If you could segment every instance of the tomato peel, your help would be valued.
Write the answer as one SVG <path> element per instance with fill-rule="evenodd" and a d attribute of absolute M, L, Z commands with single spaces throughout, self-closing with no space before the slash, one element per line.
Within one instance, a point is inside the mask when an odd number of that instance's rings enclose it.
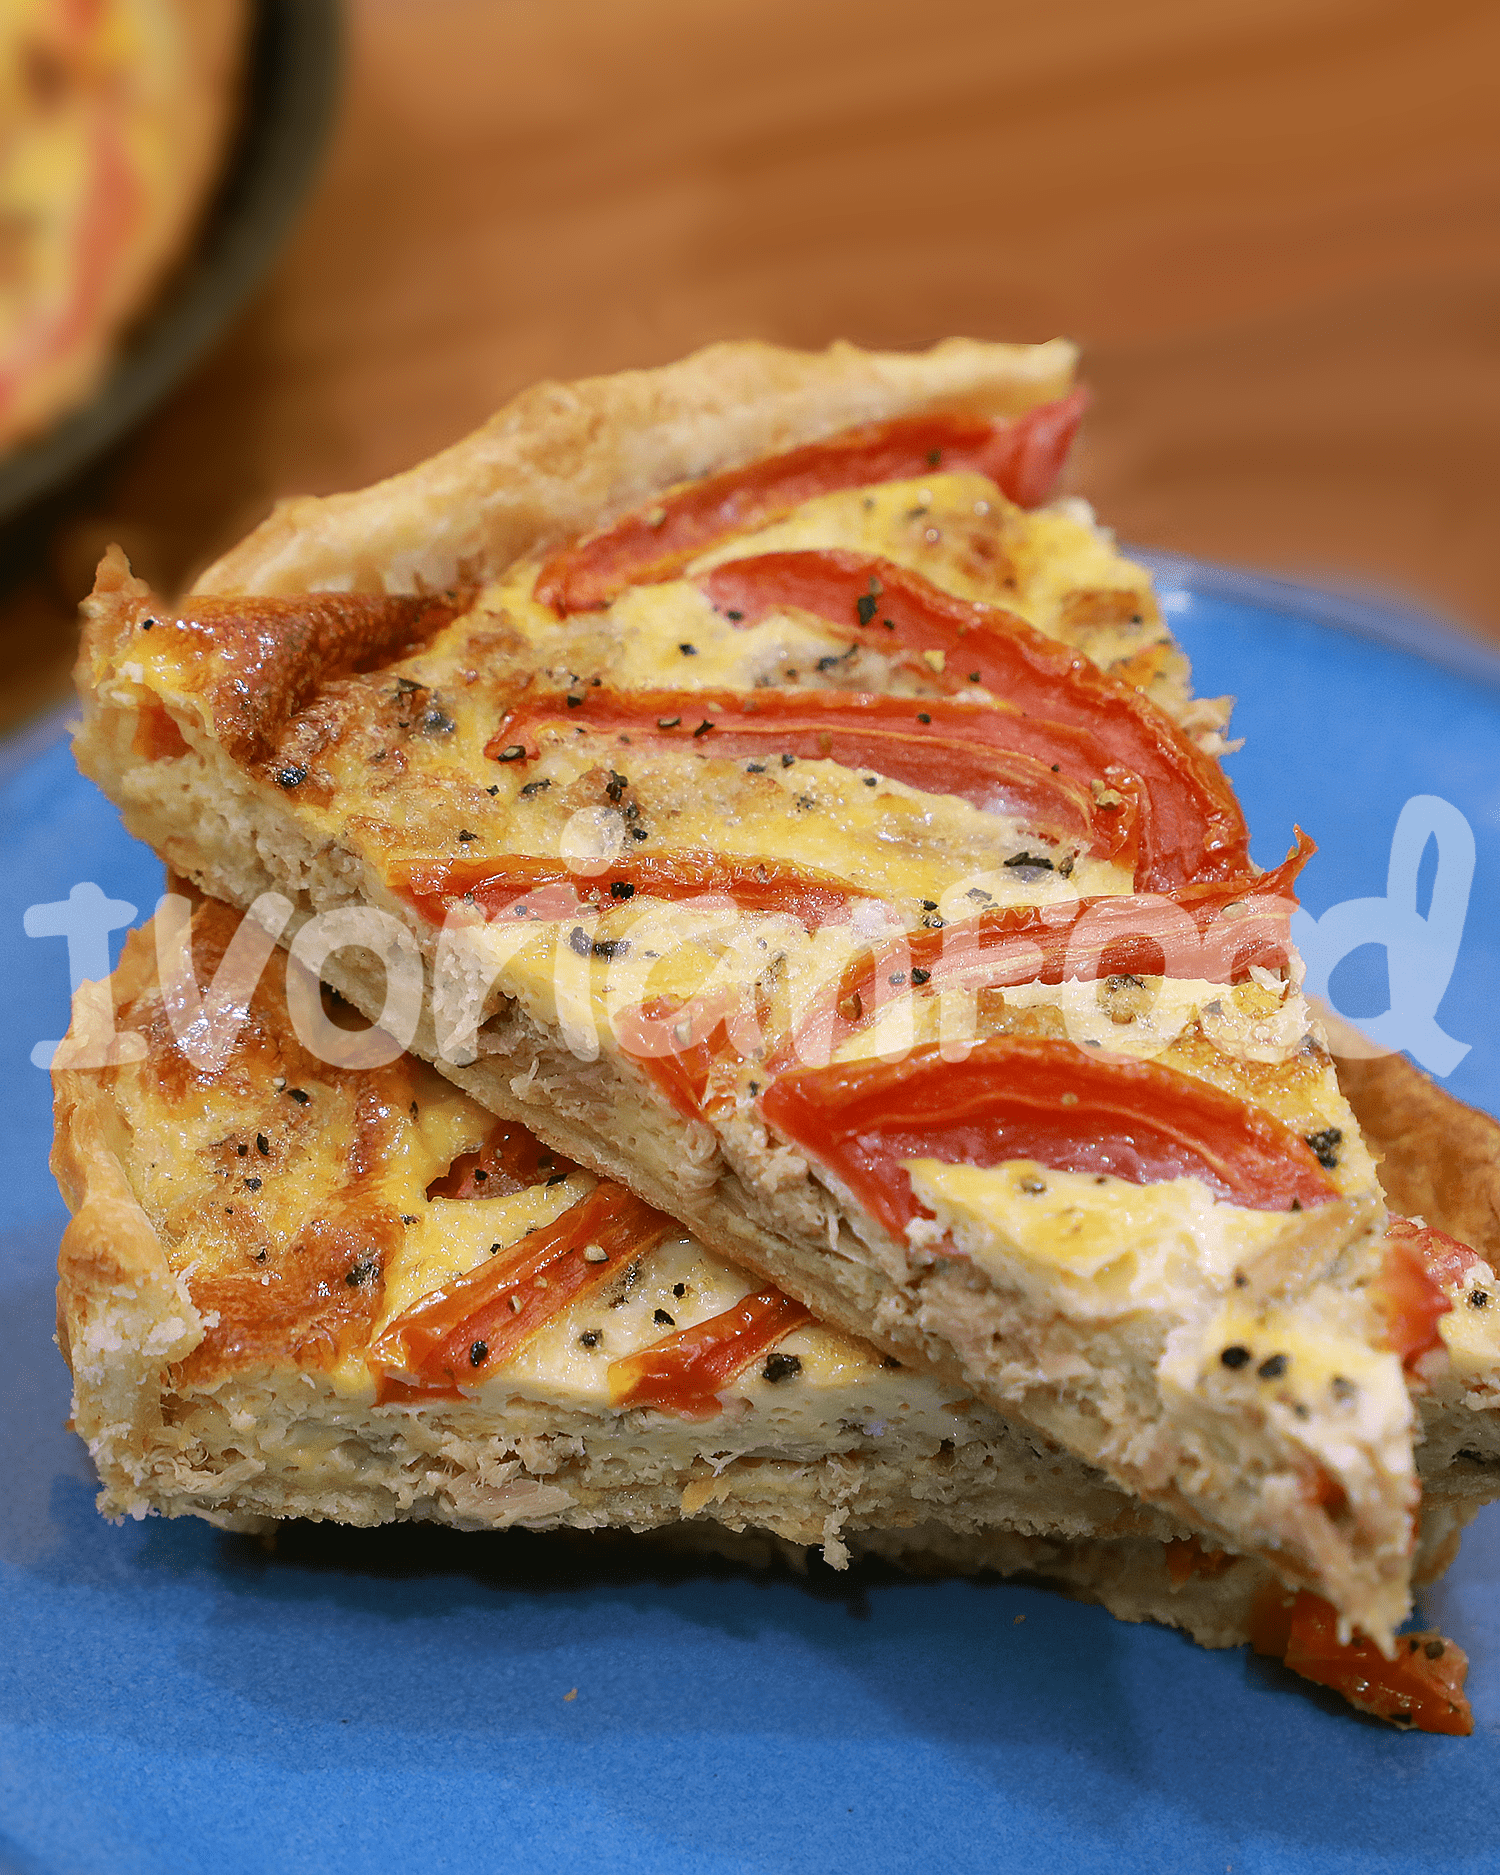
<path fill-rule="evenodd" d="M 711 1418 L 723 1409 L 717 1395 L 754 1361 L 812 1318 L 805 1306 L 772 1288 L 747 1296 L 721 1314 L 611 1363 L 608 1372 L 611 1403 L 620 1409 L 650 1407 L 691 1419 Z"/>
<path fill-rule="evenodd" d="M 413 1391 L 452 1397 L 462 1386 L 480 1384 L 566 1307 L 619 1273 L 624 1261 L 652 1248 L 681 1227 L 620 1186 L 603 1182 L 553 1221 L 451 1282 L 421 1298 L 386 1327 L 369 1351 L 368 1362 L 377 1375 L 377 1402 L 412 1397 Z M 596 1246 L 607 1254 L 593 1261 L 583 1253 Z"/>
<path fill-rule="evenodd" d="M 1409 1219 L 1393 1216 L 1386 1227 L 1389 1241 L 1409 1243 L 1419 1256 L 1428 1275 L 1445 1289 L 1456 1289 L 1465 1283 L 1471 1270 L 1484 1264 L 1484 1259 L 1469 1246 L 1449 1234 L 1430 1226 L 1420 1225 Z"/>
<path fill-rule="evenodd" d="M 1032 507 L 1046 498 L 1059 473 L 1087 403 L 1086 393 L 1078 390 L 1009 420 L 955 412 L 908 416 L 855 429 L 689 483 L 595 534 L 558 550 L 543 565 L 535 585 L 535 597 L 561 614 L 605 607 L 625 586 L 670 579 L 693 558 L 724 539 L 766 525 L 807 500 L 845 488 L 909 478 L 937 468 L 974 470 L 990 477 L 1011 500 Z"/>
<path fill-rule="evenodd" d="M 851 959 L 837 984 L 817 997 L 792 1034 L 772 1044 L 767 1065 L 778 1070 L 812 1054 L 825 1058 L 870 1024 L 915 970 L 931 994 L 956 985 L 970 990 L 1081 980 L 1112 974 L 1200 978 L 1225 984 L 1242 980 L 1252 966 L 1283 968 L 1291 956 L 1290 915 L 1295 906 L 1295 878 L 1317 848 L 1298 828 L 1295 849 L 1277 869 L 1258 876 L 1204 883 L 1167 895 L 1135 895 L 1079 899 L 1070 905 L 996 908 L 890 940 Z M 1234 904 L 1245 908 L 1238 918 L 1225 915 Z"/>
<path fill-rule="evenodd" d="M 585 874 L 558 860 L 519 854 L 494 860 L 457 860 L 410 867 L 390 878 L 391 887 L 429 922 L 441 925 L 454 910 L 468 903 L 489 920 L 506 913 L 548 923 L 583 916 L 636 897 L 673 901 L 724 898 L 745 912 L 792 915 L 810 931 L 843 917 L 852 901 L 874 896 L 866 889 L 809 868 L 795 868 L 773 860 L 725 856 L 709 852 L 683 851 L 655 857 L 624 856 L 603 866 L 598 873 Z"/>
<path fill-rule="evenodd" d="M 901 1062 L 861 1061 L 784 1072 L 759 1099 L 767 1123 L 811 1158 L 828 1166 L 878 1220 L 898 1239 L 923 1211 L 912 1190 L 904 1162 L 922 1157 L 982 1167 L 1027 1158 L 1056 1170 L 1104 1173 L 1144 1185 L 1187 1175 L 1200 1178 L 1222 1199 L 1254 1210 L 1309 1208 L 1335 1199 L 1338 1190 L 1302 1139 L 1274 1117 L 1198 1078 L 1153 1062 L 1101 1059 L 1067 1041 L 995 1036 L 979 1042 L 963 1061 L 945 1061 L 937 1045 L 916 1048 Z"/>
<path fill-rule="evenodd" d="M 1228 878 L 1248 870 L 1248 832 L 1242 811 L 1221 769 L 1148 697 L 1010 612 L 949 594 L 920 575 L 881 557 L 838 549 L 784 551 L 725 563 L 698 582 L 713 604 L 750 624 L 776 606 L 810 611 L 848 640 L 884 652 L 894 648 L 930 681 L 964 692 L 972 674 L 996 699 L 1039 718 L 1089 731 L 1107 760 L 1138 779 L 1146 798 L 1137 886 L 1166 891 L 1197 878 Z M 941 675 L 926 660 L 941 653 Z"/>
<path fill-rule="evenodd" d="M 1280 1659 L 1298 1675 L 1336 1691 L 1362 1712 L 1414 1730 L 1462 1737 L 1473 1733 L 1472 1712 L 1463 1691 L 1468 1665 L 1465 1651 L 1435 1631 L 1397 1635 L 1395 1657 L 1387 1660 L 1369 1640 L 1357 1635 L 1347 1642 L 1338 1641 L 1338 1612 L 1325 1600 L 1304 1589 L 1293 1594 L 1277 1588 L 1259 1598 L 1251 1618 L 1251 1642 L 1257 1652 Z"/>
<path fill-rule="evenodd" d="M 574 1162 L 554 1152 L 519 1122 L 497 1120 L 480 1148 L 455 1159 L 445 1173 L 430 1183 L 426 1194 L 429 1199 L 482 1200 L 511 1194 L 562 1177 L 578 1168 Z"/>
<path fill-rule="evenodd" d="M 1098 856 L 1134 862 L 1141 805 L 1134 777 L 1111 761 L 1090 731 L 1007 709 L 860 692 L 787 689 L 617 692 L 602 688 L 585 691 L 581 702 L 569 708 L 562 697 L 524 705 L 509 714 L 485 751 L 494 758 L 518 749 L 534 759 L 542 731 L 590 732 L 627 741 L 633 749 L 672 750 L 699 757 L 829 760 L 856 771 L 867 770 L 927 792 L 956 795 L 985 810 L 1007 812 L 1054 839 L 1079 841 Z M 1099 806 L 1092 791 L 1095 781 L 1114 790 L 1117 800 Z"/>
<path fill-rule="evenodd" d="M 702 1118 L 707 1108 L 709 1086 L 719 1063 L 740 1057 L 755 1047 L 756 1040 L 743 1034 L 734 1016 L 739 997 L 724 992 L 684 1001 L 659 996 L 621 1015 L 616 1027 L 616 1038 L 623 1051 L 635 1058 L 647 1077 L 682 1117 L 693 1120 Z M 758 999 L 753 1036 L 759 1037 L 764 1018 L 764 1003 Z M 669 1046 L 663 1050 L 656 1042 L 664 1026 L 672 1032 Z"/>
<path fill-rule="evenodd" d="M 1415 1238 L 1387 1231 L 1387 1247 L 1379 1275 L 1372 1286 L 1376 1301 L 1386 1319 L 1384 1346 L 1401 1357 L 1404 1368 L 1409 1374 L 1427 1354 L 1444 1346 L 1438 1323 L 1452 1308 L 1452 1300 L 1432 1273 Z"/>

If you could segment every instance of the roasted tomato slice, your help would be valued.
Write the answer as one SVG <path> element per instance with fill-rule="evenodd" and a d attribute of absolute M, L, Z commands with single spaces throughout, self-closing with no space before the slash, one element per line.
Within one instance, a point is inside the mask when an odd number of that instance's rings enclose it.
<path fill-rule="evenodd" d="M 499 1252 L 463 1276 L 427 1294 L 387 1326 L 369 1351 L 369 1366 L 381 1376 L 378 1399 L 405 1398 L 424 1393 L 453 1397 L 463 1385 L 478 1385 L 572 1302 L 618 1274 L 631 1259 L 653 1248 L 681 1227 L 616 1184 L 602 1183 L 551 1223 Z"/>
<path fill-rule="evenodd" d="M 1445 1288 L 1452 1290 L 1465 1284 L 1471 1271 L 1485 1261 L 1475 1250 L 1449 1234 L 1430 1226 L 1420 1225 L 1406 1218 L 1392 1217 L 1387 1226 L 1387 1240 L 1408 1244 L 1417 1252 L 1428 1275 Z"/>
<path fill-rule="evenodd" d="M 768 1023 L 768 998 L 757 985 L 752 1018 L 742 1025 L 736 1016 L 747 1004 L 743 992 L 710 992 L 687 1001 L 658 996 L 620 1015 L 616 1023 L 616 1041 L 682 1116 L 693 1120 L 703 1116 L 714 1071 L 721 1062 L 736 1060 L 758 1047 Z"/>
<path fill-rule="evenodd" d="M 963 1062 L 944 1061 L 937 1046 L 919 1047 L 897 1064 L 866 1060 L 784 1072 L 760 1098 L 760 1111 L 776 1132 L 833 1172 L 867 1210 L 899 1238 L 921 1209 L 912 1190 L 905 1162 L 924 1158 L 978 1167 L 1027 1158 L 1058 1170 L 1109 1174 L 1143 1185 L 1188 1176 L 1199 1178 L 1220 1198 L 1248 1208 L 1275 1211 L 1316 1206 L 1336 1197 L 1336 1188 L 1305 1142 L 1277 1119 L 1206 1082 L 1153 1062 L 1098 1059 L 1068 1041 L 998 1037 L 979 1042 Z"/>
<path fill-rule="evenodd" d="M 1387 1245 L 1381 1271 L 1372 1289 L 1386 1320 L 1385 1346 L 1401 1356 L 1404 1368 L 1410 1373 L 1427 1353 L 1444 1346 L 1438 1323 L 1453 1307 L 1438 1270 L 1463 1266 L 1454 1252 L 1464 1252 L 1465 1247 L 1437 1232 L 1421 1229 L 1403 1220 L 1393 1220 L 1387 1231 Z"/>
<path fill-rule="evenodd" d="M 747 1296 L 727 1311 L 610 1364 L 608 1374 L 611 1402 L 618 1407 L 652 1407 L 691 1419 L 713 1418 L 722 1408 L 717 1394 L 784 1337 L 811 1319 L 808 1309 L 772 1288 Z"/>
<path fill-rule="evenodd" d="M 810 868 L 797 868 L 772 860 L 685 851 L 656 857 L 625 856 L 588 875 L 554 859 L 516 855 L 489 861 L 465 860 L 413 866 L 391 879 L 392 886 L 430 922 L 440 925 L 457 905 L 472 904 L 488 918 L 504 915 L 543 921 L 559 921 L 640 897 L 670 901 L 723 897 L 747 913 L 785 913 L 812 930 L 843 917 L 851 901 L 874 896 L 865 889 Z"/>
<path fill-rule="evenodd" d="M 812 1003 L 793 1035 L 772 1043 L 767 1063 L 774 1069 L 791 1066 L 799 1058 L 825 1059 L 908 991 L 908 984 L 932 994 L 952 986 L 972 990 L 1127 974 L 1201 979 L 1228 984 L 1243 980 L 1252 966 L 1281 969 L 1291 956 L 1290 915 L 1295 905 L 1295 879 L 1316 848 L 1299 829 L 1296 848 L 1281 866 L 1266 874 L 1188 887 L 1172 894 L 1081 899 L 1070 905 L 996 908 L 893 939 L 852 959 L 838 982 Z"/>
<path fill-rule="evenodd" d="M 1056 481 L 1085 408 L 1085 393 L 1079 390 L 1010 420 L 958 414 L 919 415 L 866 426 L 689 483 L 595 535 L 557 551 L 543 566 L 535 588 L 537 599 L 563 613 L 602 607 L 626 586 L 670 579 L 690 560 L 725 538 L 763 526 L 804 502 L 837 490 L 916 476 L 936 469 L 977 471 L 989 477 L 1012 500 L 1029 507 L 1044 500 Z"/>
<path fill-rule="evenodd" d="M 962 693 L 975 681 L 1004 703 L 1040 719 L 1089 731 L 1105 761 L 1138 778 L 1147 798 L 1136 883 L 1142 890 L 1167 891 L 1197 878 L 1226 878 L 1248 871 L 1248 834 L 1243 814 L 1219 766 L 1139 690 L 1100 671 L 1088 660 L 1009 612 L 949 595 L 919 575 L 882 558 L 843 550 L 779 552 L 728 562 L 702 577 L 700 584 L 716 607 L 750 624 L 774 608 L 808 611 L 849 639 L 888 654 L 894 648 L 932 681 Z"/>
<path fill-rule="evenodd" d="M 627 742 L 634 749 L 672 749 L 699 756 L 773 763 L 789 759 L 829 759 L 851 769 L 880 775 L 930 793 L 956 795 L 985 810 L 1007 813 L 1056 840 L 1076 840 L 1101 857 L 1134 856 L 1138 805 L 1133 777 L 1112 766 L 1090 733 L 1005 709 L 855 692 L 767 689 L 753 691 L 623 692 L 590 688 L 573 708 L 562 697 L 526 704 L 510 714 L 487 748 L 488 755 L 513 760 L 536 753 L 541 731 L 589 732 Z"/>
<path fill-rule="evenodd" d="M 1251 1639 L 1257 1652 L 1276 1657 L 1301 1676 L 1339 1692 L 1359 1710 L 1409 1729 L 1460 1736 L 1473 1733 L 1472 1712 L 1463 1691 L 1468 1663 L 1464 1651 L 1435 1631 L 1397 1635 L 1395 1658 L 1387 1660 L 1371 1642 L 1358 1635 L 1341 1644 L 1336 1611 L 1327 1601 L 1305 1590 L 1293 1594 L 1278 1588 L 1261 1595 L 1252 1614 Z"/>

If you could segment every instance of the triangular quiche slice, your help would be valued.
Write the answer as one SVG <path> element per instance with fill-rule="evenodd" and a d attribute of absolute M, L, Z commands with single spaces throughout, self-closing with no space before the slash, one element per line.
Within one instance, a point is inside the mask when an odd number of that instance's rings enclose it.
<path fill-rule="evenodd" d="M 720 1549 L 731 1531 L 822 1549 L 834 1565 L 872 1555 L 921 1571 L 1028 1573 L 1136 1619 L 1168 1621 L 1210 1647 L 1252 1643 L 1400 1725 L 1467 1731 L 1462 1650 L 1429 1633 L 1382 1663 L 1365 1642 L 1339 1643 L 1329 1603 L 1289 1592 L 1261 1560 L 1215 1548 L 1059 1448 L 937 1379 L 815 1321 L 803 1307 L 725 1262 L 623 1188 L 595 1179 L 518 1124 L 497 1119 L 413 1057 L 333 1069 L 303 1046 L 289 1002 L 318 989 L 287 959 L 273 958 L 213 1060 L 194 1059 L 178 1035 L 151 928 L 132 933 L 113 980 L 82 988 L 57 1064 L 55 1169 L 74 1215 L 59 1255 L 59 1340 L 74 1375 L 73 1423 L 97 1463 L 106 1513 L 198 1515 L 226 1528 L 265 1531 L 294 1516 L 363 1525 L 415 1519 L 473 1528 L 666 1531 Z M 1428 1581 L 1446 1567 L 1478 1499 L 1472 1466 L 1430 1462 L 1413 1576 Z M 186 936 L 197 973 L 213 976 L 233 943 L 240 915 L 205 899 Z M 1471 1383 L 1500 1374 L 1500 1320 L 1455 1314 Z M 1486 1266 L 1444 1239 L 1428 1258 L 1461 1256 L 1469 1294 Z"/>
<path fill-rule="evenodd" d="M 522 1124 L 497 1118 L 418 1058 L 389 1051 L 378 1065 L 331 1067 L 301 1041 L 296 1004 L 319 986 L 278 952 L 207 1055 L 163 984 L 156 928 L 131 932 L 115 976 L 77 992 L 72 1026 L 55 1062 L 55 1172 L 74 1216 L 60 1249 L 59 1337 L 75 1378 L 74 1422 L 98 1466 L 107 1514 L 194 1514 L 235 1529 L 300 1515 L 363 1525 L 413 1518 L 477 1527 L 649 1528 L 695 1515 L 824 1547 L 834 1562 L 855 1530 L 941 1528 L 951 1537 L 1001 1530 L 1051 1539 L 1187 1539 L 1185 1528 L 948 1382 L 816 1321 L 806 1308 L 710 1252 L 670 1217 L 548 1147 Z M 242 915 L 202 898 L 182 935 L 197 974 L 211 979 L 233 946 Z"/>
<path fill-rule="evenodd" d="M 365 494 L 287 506 L 170 607 L 107 558 L 87 609 L 78 758 L 172 865 L 217 897 L 261 911 L 310 966 L 488 1106 L 663 1209 L 827 1320 L 954 1380 L 1201 1532 L 1316 1590 L 1383 1645 L 1406 1611 L 1416 1488 L 1403 1362 L 1421 1359 L 1443 1299 L 1390 1250 L 1376 1171 L 1297 986 L 1286 921 L 1305 842 L 1271 875 L 1251 865 L 1244 819 L 1219 766 L 1225 707 L 1195 701 L 1148 582 L 1076 503 L 1046 501 L 1081 408 L 1067 350 L 952 343 L 916 357 L 721 347 L 664 370 L 530 392 L 466 444 Z M 420 956 L 428 993 L 390 1001 Z"/>

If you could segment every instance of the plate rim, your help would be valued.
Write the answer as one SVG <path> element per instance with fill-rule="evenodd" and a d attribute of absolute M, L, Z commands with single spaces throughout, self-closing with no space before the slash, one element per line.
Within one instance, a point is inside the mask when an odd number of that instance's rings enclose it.
<path fill-rule="evenodd" d="M 1158 592 L 1183 589 L 1231 602 L 1242 602 L 1325 625 L 1385 648 L 1404 652 L 1488 688 L 1500 687 L 1500 650 L 1472 630 L 1416 597 L 1389 595 L 1357 583 L 1344 587 L 1261 572 L 1171 551 L 1121 544 L 1121 553 L 1149 569 Z"/>

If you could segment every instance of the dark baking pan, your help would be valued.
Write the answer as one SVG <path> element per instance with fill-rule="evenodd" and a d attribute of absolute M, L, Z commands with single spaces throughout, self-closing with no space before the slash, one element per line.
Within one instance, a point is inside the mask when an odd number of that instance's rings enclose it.
<path fill-rule="evenodd" d="M 14 547 L 19 523 L 47 497 L 57 493 L 128 433 L 197 364 L 265 274 L 291 228 L 319 165 L 336 100 L 340 41 L 338 0 L 255 0 L 241 121 L 224 174 L 194 250 L 176 270 L 153 308 L 135 326 L 95 398 L 31 442 L 0 458 L 0 540 Z"/>

